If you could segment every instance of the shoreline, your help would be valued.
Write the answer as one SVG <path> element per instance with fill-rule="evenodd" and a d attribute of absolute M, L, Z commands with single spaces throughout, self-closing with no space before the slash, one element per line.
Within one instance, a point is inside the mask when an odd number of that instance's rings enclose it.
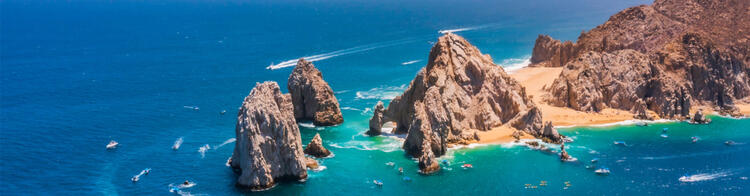
<path fill-rule="evenodd" d="M 515 69 L 506 73 L 517 81 L 526 88 L 527 95 L 531 97 L 535 104 L 541 109 L 544 122 L 551 121 L 556 128 L 589 127 L 599 127 L 614 126 L 634 124 L 638 122 L 660 123 L 679 122 L 680 120 L 663 119 L 657 118 L 653 120 L 647 120 L 635 119 L 630 111 L 608 108 L 596 113 L 578 111 L 570 108 L 553 106 L 548 104 L 543 101 L 543 95 L 547 94 L 544 88 L 552 83 L 559 75 L 563 68 L 561 67 L 524 67 L 519 69 Z M 480 140 L 470 144 L 506 144 L 515 141 L 511 134 L 517 129 L 505 125 L 494 128 L 489 131 L 479 131 L 478 133 Z M 691 107 L 691 113 L 703 108 L 705 114 L 729 118 L 737 118 L 733 117 L 720 115 L 708 106 L 699 105 Z M 738 103 L 734 104 L 739 108 L 741 114 L 746 116 L 738 118 L 750 118 L 750 104 L 746 103 Z M 533 139 L 531 135 L 525 134 L 519 139 Z M 651 116 L 658 116 L 652 111 L 647 111 Z"/>

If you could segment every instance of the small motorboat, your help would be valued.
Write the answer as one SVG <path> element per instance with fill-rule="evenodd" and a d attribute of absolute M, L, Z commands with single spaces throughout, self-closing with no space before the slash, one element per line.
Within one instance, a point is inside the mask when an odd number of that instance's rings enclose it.
<path fill-rule="evenodd" d="M 599 159 L 597 158 L 593 158 L 592 160 L 591 158 L 591 163 L 595 163 L 599 161 Z"/>
<path fill-rule="evenodd" d="M 391 166 L 391 167 L 395 166 L 395 163 L 393 162 L 389 162 L 385 163 L 387 166 Z"/>
<path fill-rule="evenodd" d="M 409 177 L 405 176 L 404 178 L 403 176 L 403 181 L 409 181 L 413 180 Z"/>
<path fill-rule="evenodd" d="M 448 161 L 446 160 L 442 160 L 442 162 L 444 165 L 449 166 L 450 165 Z"/>
<path fill-rule="evenodd" d="M 224 115 L 226 112 L 226 110 L 223 110 L 219 113 L 222 115 Z"/>
<path fill-rule="evenodd" d="M 611 171 L 607 168 L 600 168 L 596 170 L 595 169 L 595 173 L 601 175 L 608 175 L 610 172 Z"/>
<path fill-rule="evenodd" d="M 466 163 L 468 164 L 463 164 L 461 167 L 465 169 L 473 168 L 473 166 L 474 165 L 470 164 Z"/>
<path fill-rule="evenodd" d="M 152 168 L 148 168 L 144 169 L 143 173 L 144 175 L 148 175 L 150 173 L 151 169 Z"/>
<path fill-rule="evenodd" d="M 106 149 L 112 149 L 116 148 L 119 144 L 119 143 L 113 140 L 112 140 L 106 145 Z"/>
<path fill-rule="evenodd" d="M 133 176 L 131 179 L 132 182 L 136 182 L 139 181 L 139 176 Z"/>
<path fill-rule="evenodd" d="M 660 137 L 665 138 L 669 137 L 668 136 L 667 134 L 660 134 Z"/>
<path fill-rule="evenodd" d="M 695 143 L 699 140 L 699 138 L 695 136 L 694 136 L 692 137 L 691 138 L 692 142 Z"/>
<path fill-rule="evenodd" d="M 623 141 L 614 141 L 614 144 L 617 145 L 621 145 L 626 146 L 626 143 Z"/>
<path fill-rule="evenodd" d="M 383 185 L 382 181 L 378 180 L 373 180 L 373 183 L 378 186 L 382 186 Z"/>
<path fill-rule="evenodd" d="M 726 140 L 724 144 L 728 146 L 731 146 L 736 144 L 737 143 L 731 140 L 728 140 L 727 142 Z"/>
<path fill-rule="evenodd" d="M 403 168 L 401 167 L 398 168 L 399 174 L 403 174 Z"/>

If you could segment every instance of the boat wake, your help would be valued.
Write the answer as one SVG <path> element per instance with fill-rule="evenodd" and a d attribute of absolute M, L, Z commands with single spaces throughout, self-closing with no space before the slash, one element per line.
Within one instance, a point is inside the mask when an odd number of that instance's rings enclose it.
<path fill-rule="evenodd" d="M 714 173 L 702 173 L 698 174 L 681 176 L 678 180 L 681 182 L 695 182 L 712 180 L 718 178 L 724 177 L 732 175 L 732 173 L 728 172 L 716 172 Z"/>
<path fill-rule="evenodd" d="M 475 30 L 483 27 L 468 27 L 466 28 L 461 28 L 451 29 L 439 30 L 438 33 L 443 34 L 448 33 L 452 33 L 466 31 Z"/>
<path fill-rule="evenodd" d="M 228 139 L 221 144 L 217 146 L 216 146 L 212 149 L 216 150 L 228 144 L 236 141 L 236 139 L 235 138 L 231 138 L 229 139 Z"/>
<path fill-rule="evenodd" d="M 373 88 L 367 91 L 358 91 L 357 90 L 355 99 L 369 99 L 386 100 L 390 100 L 401 94 L 407 87 L 404 83 L 404 85 L 398 86 L 389 86 Z"/>
<path fill-rule="evenodd" d="M 416 63 L 422 61 L 420 60 L 411 60 L 413 61 L 409 61 L 401 63 L 403 65 L 408 65 Z"/>
<path fill-rule="evenodd" d="M 311 62 L 324 60 L 335 57 L 345 55 L 362 52 L 379 48 L 388 47 L 405 44 L 417 41 L 416 39 L 410 38 L 404 39 L 370 44 L 344 49 L 326 53 L 309 56 L 303 57 L 299 57 Z M 288 67 L 295 66 L 299 58 L 283 61 L 277 64 L 272 64 L 265 68 L 268 69 L 273 70 Z"/>

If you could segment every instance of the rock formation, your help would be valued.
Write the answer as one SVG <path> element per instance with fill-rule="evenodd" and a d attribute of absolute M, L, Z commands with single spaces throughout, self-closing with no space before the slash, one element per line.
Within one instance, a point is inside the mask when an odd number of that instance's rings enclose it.
<path fill-rule="evenodd" d="M 235 148 L 229 164 L 233 168 L 241 173 L 237 181 L 237 185 L 257 190 L 262 190 L 272 187 L 278 180 L 302 180 L 307 178 L 305 158 L 303 153 L 300 133 L 293 115 L 293 107 L 288 97 L 282 94 L 277 83 L 273 82 L 257 83 L 248 96 L 245 98 L 237 118 Z"/>
<path fill-rule="evenodd" d="M 393 99 L 384 113 L 383 117 L 396 122 L 395 133 L 408 133 L 403 148 L 410 155 L 426 160 L 433 160 L 427 155 L 440 156 L 444 154 L 449 144 L 462 143 L 479 140 L 476 131 L 486 131 L 499 126 L 506 125 L 538 137 L 542 137 L 542 117 L 541 112 L 526 94 L 524 87 L 505 73 L 501 67 L 496 65 L 488 55 L 481 54 L 479 50 L 461 37 L 454 34 L 449 33 L 441 37 L 431 50 L 427 65 L 417 75 L 403 94 Z M 422 171 L 433 164 L 429 161 L 420 164 Z M 372 121 L 379 121 L 380 117 L 376 115 Z"/>
<path fill-rule="evenodd" d="M 628 8 L 612 16 L 607 22 L 581 34 L 576 43 L 558 41 L 544 35 L 540 35 L 534 48 L 531 60 L 533 66 L 564 66 L 563 72 L 549 90 L 551 96 L 547 100 L 554 105 L 568 107 L 578 110 L 596 112 L 606 107 L 635 111 L 638 118 L 648 118 L 637 101 L 643 101 L 648 109 L 652 110 L 663 118 L 686 118 L 692 104 L 717 106 L 724 113 L 737 114 L 733 101 L 750 96 L 750 39 L 750 15 L 746 8 L 750 6 L 750 1 L 736 0 L 656 0 L 653 5 Z"/>
<path fill-rule="evenodd" d="M 711 120 L 706 118 L 705 117 L 703 114 L 703 110 L 701 109 L 699 109 L 694 115 L 690 122 L 690 123 L 695 124 L 707 124 L 711 122 Z"/>
<path fill-rule="evenodd" d="M 430 174 L 439 171 L 440 167 L 438 162 L 436 160 L 434 155 L 431 150 L 427 150 L 419 156 L 418 161 L 418 167 L 420 168 L 420 172 L 424 174 Z M 425 149 L 429 148 L 430 144 L 427 142 L 423 142 L 423 147 L 421 148 Z"/>
<path fill-rule="evenodd" d="M 683 116 L 688 115 L 690 104 L 690 95 L 685 91 L 686 87 L 679 84 L 667 76 L 660 74 L 658 66 L 652 63 L 647 56 L 634 50 L 626 49 L 615 51 L 611 53 L 589 52 L 583 54 L 576 59 L 566 64 L 559 76 L 548 89 L 551 95 L 545 99 L 552 105 L 571 108 L 582 111 L 598 112 L 608 107 L 612 108 L 635 111 L 642 110 L 643 105 L 637 104 L 643 101 L 649 108 L 664 117 Z"/>
<path fill-rule="evenodd" d="M 290 93 L 294 109 L 294 117 L 297 119 L 303 119 L 312 120 L 315 125 L 325 126 L 341 124 L 343 120 L 338 101 L 328 83 L 323 80 L 321 72 L 310 62 L 300 58 L 292 73 L 289 77 L 287 86 Z"/>
<path fill-rule="evenodd" d="M 304 153 L 315 157 L 320 158 L 329 156 L 332 153 L 322 145 L 322 138 L 321 138 L 319 133 L 317 133 L 304 150 Z"/>
<path fill-rule="evenodd" d="M 561 152 L 560 157 L 561 161 L 567 161 L 571 159 L 570 155 L 566 152 L 564 143 L 562 143 L 560 149 L 561 147 Z"/>
<path fill-rule="evenodd" d="M 384 122 L 384 114 L 385 110 L 382 101 L 379 101 L 373 109 L 373 117 L 370 119 L 369 124 L 369 130 L 365 133 L 368 135 L 373 136 L 380 135 L 381 133 L 382 126 Z"/>
<path fill-rule="evenodd" d="M 543 129 L 542 133 L 542 137 L 546 142 L 555 143 L 561 143 L 563 138 L 562 137 L 554 127 L 551 121 L 547 121 L 544 126 Z"/>

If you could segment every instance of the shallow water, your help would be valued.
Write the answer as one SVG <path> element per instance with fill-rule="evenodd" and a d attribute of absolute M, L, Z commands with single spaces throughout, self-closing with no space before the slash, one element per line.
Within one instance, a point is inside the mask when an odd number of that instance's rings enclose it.
<path fill-rule="evenodd" d="M 259 194 L 324 195 L 370 195 L 374 193 L 425 195 L 442 194 L 543 194 L 556 193 L 587 194 L 645 193 L 650 194 L 748 194 L 747 169 L 750 135 L 744 129 L 750 121 L 713 117 L 714 124 L 701 126 L 678 123 L 657 124 L 649 127 L 623 126 L 561 129 L 562 133 L 576 138 L 567 151 L 580 162 L 559 162 L 555 153 L 545 153 L 522 146 L 493 145 L 454 150 L 445 158 L 452 165 L 432 176 L 418 176 L 415 162 L 400 149 L 401 139 L 397 137 L 364 137 L 372 107 L 378 100 L 387 101 L 402 92 L 419 69 L 424 66 L 432 41 L 437 40 L 439 30 L 469 28 L 456 33 L 463 36 L 505 68 L 525 64 L 538 33 L 545 33 L 557 38 L 575 39 L 581 30 L 593 28 L 618 10 L 645 2 L 641 1 L 619 1 L 607 2 L 579 0 L 575 1 L 504 1 L 491 3 L 470 1 L 416 2 L 256 2 L 252 3 L 224 2 L 65 2 L 49 3 L 2 1 L 0 113 L 0 191 L 5 195 L 39 194 L 128 195 L 167 195 L 171 186 L 188 180 L 197 184 L 182 193 L 220 195 L 249 193 L 234 186 L 236 175 L 224 165 L 232 152 L 236 109 L 257 81 L 275 80 L 284 87 L 291 68 L 265 69 L 270 65 L 305 56 L 319 57 L 315 63 L 334 90 L 341 104 L 346 123 L 333 127 L 317 127 L 305 122 L 299 123 L 305 145 L 318 132 L 335 156 L 321 161 L 326 170 L 311 172 L 306 183 L 284 183 Z M 586 166 L 593 157 L 613 172 L 608 176 L 596 175 Z M 129 179 L 146 168 L 153 169 L 134 183 Z M 115 150 L 106 150 L 105 146 L 111 139 L 121 143 Z M 669 127 L 668 138 L 659 137 L 662 127 Z M 694 176 L 694 182 L 680 182 L 682 175 Z M 474 169 L 464 170 L 459 167 L 463 163 L 473 163 Z M 612 145 L 615 140 L 627 141 L 628 147 Z M 172 149 L 178 137 L 183 139 L 179 150 Z M 723 141 L 735 140 L 739 145 L 725 146 Z M 375 178 L 383 181 L 383 187 L 373 185 Z M 692 135 L 702 139 L 695 144 L 690 141 Z M 398 175 L 397 167 L 404 167 L 404 176 Z M 536 189 L 525 189 L 525 184 L 537 185 Z M 403 182 L 403 176 L 411 177 L 412 182 Z M 396 167 L 386 166 L 385 162 L 394 162 Z M 541 180 L 547 181 L 547 186 L 538 186 Z M 564 189 L 566 180 L 572 185 Z"/>

